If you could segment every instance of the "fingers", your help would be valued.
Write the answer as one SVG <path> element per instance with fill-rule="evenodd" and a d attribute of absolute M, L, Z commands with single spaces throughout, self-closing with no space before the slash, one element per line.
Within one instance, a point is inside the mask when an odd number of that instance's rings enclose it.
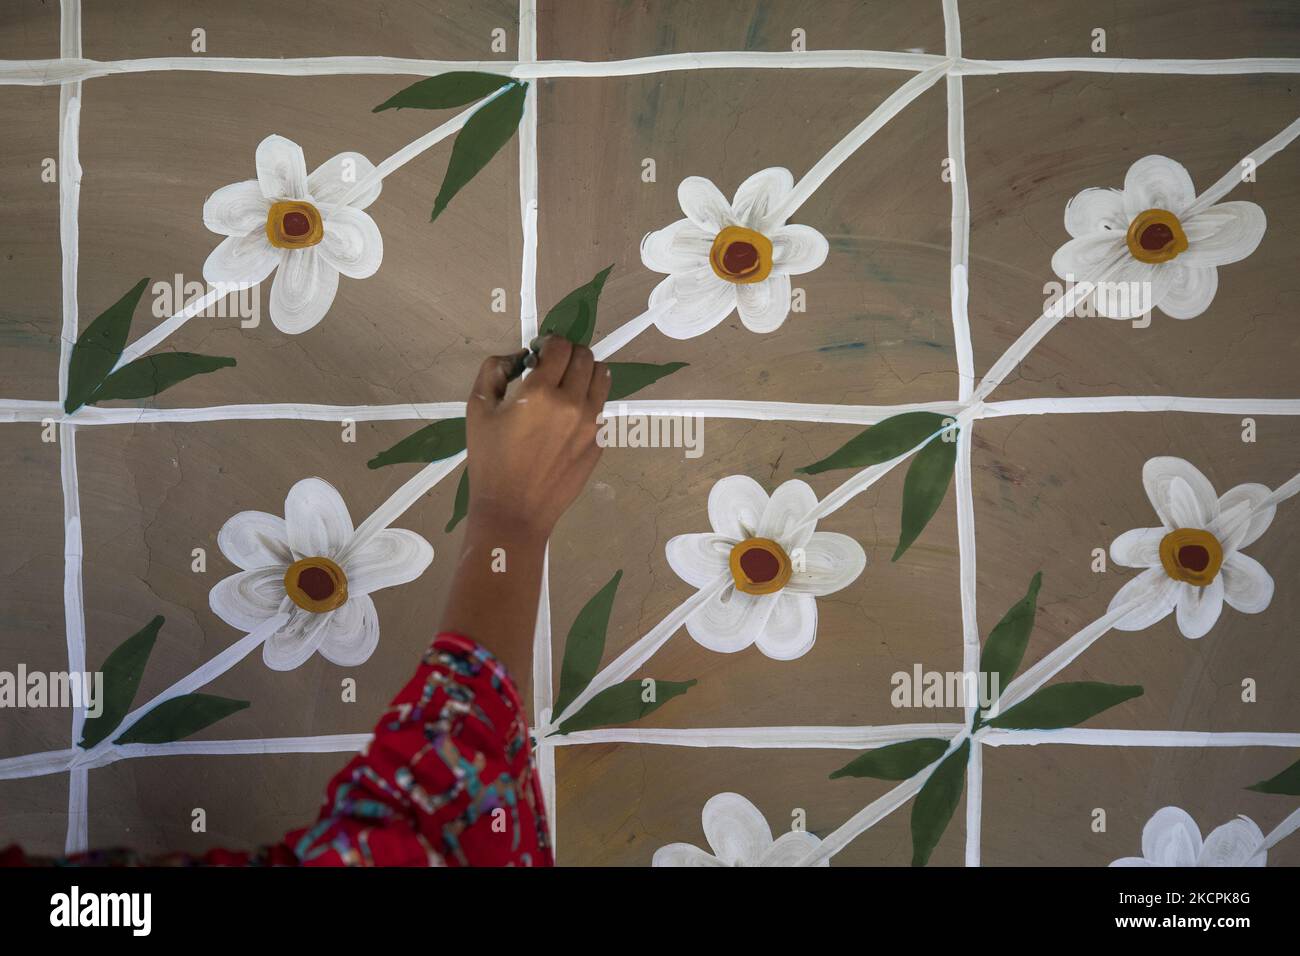
<path fill-rule="evenodd" d="M 587 395 L 587 400 L 590 408 L 598 414 L 606 403 L 612 384 L 612 376 L 608 364 L 603 362 L 595 362 Z"/>
<path fill-rule="evenodd" d="M 482 363 L 471 392 L 469 406 L 470 410 L 476 407 L 491 409 L 496 407 L 505 396 L 511 373 L 522 357 L 523 351 L 506 355 L 490 356 Z"/>
<path fill-rule="evenodd" d="M 539 385 L 558 387 L 562 382 L 574 350 L 572 343 L 560 336 L 551 335 L 544 338 L 540 347 L 539 360 L 526 384 L 535 388 Z"/>
<path fill-rule="evenodd" d="M 594 360 L 591 350 L 584 346 L 575 345 L 572 349 L 570 359 L 560 387 L 576 402 L 585 402 L 591 385 L 594 364 Z"/>

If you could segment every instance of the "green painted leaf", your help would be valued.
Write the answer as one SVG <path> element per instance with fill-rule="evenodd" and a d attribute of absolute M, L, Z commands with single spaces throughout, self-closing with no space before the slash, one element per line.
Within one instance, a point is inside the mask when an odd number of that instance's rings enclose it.
<path fill-rule="evenodd" d="M 1035 621 L 1037 596 L 1041 586 L 1042 575 L 1041 571 L 1035 574 L 1024 597 L 1010 608 L 990 633 L 982 651 L 980 661 L 980 672 L 999 676 L 996 685 L 998 695 L 1010 681 L 1020 666 Z M 989 692 L 993 693 L 994 684 L 990 675 Z"/>
<path fill-rule="evenodd" d="M 913 849 L 912 866 L 925 866 L 952 817 L 959 802 L 964 783 L 971 742 L 967 740 L 933 770 L 913 803 L 911 822 Z"/>
<path fill-rule="evenodd" d="M 445 528 L 445 533 L 450 533 L 460 522 L 466 516 L 469 502 L 469 479 L 468 468 L 462 472 L 455 496 L 452 515 Z"/>
<path fill-rule="evenodd" d="M 957 428 L 952 428 L 953 440 L 949 441 L 941 437 L 932 440 L 916 454 L 909 467 L 904 484 L 900 539 L 891 561 L 897 561 L 915 541 L 942 503 L 951 480 L 956 458 L 957 443 L 956 438 Z"/>
<path fill-rule="evenodd" d="M 559 693 L 553 708 L 556 714 L 562 712 L 587 686 L 596 673 L 604 651 L 609 618 L 622 573 L 621 568 L 587 603 L 577 615 L 566 637 Z"/>
<path fill-rule="evenodd" d="M 947 749 L 948 741 L 936 738 L 924 738 L 890 745 L 866 752 L 830 775 L 830 779 L 845 777 L 865 777 L 892 780 L 908 779 L 941 757 Z"/>
<path fill-rule="evenodd" d="M 1049 686 L 1036 692 L 1028 698 L 987 722 L 990 726 L 1011 729 L 1054 729 L 1074 726 L 1122 702 L 1143 695 L 1143 687 L 1135 685 L 1117 685 L 1099 682 L 1068 682 Z"/>
<path fill-rule="evenodd" d="M 808 466 L 796 469 L 796 473 L 815 474 L 830 470 L 853 467 L 860 468 L 888 461 L 910 450 L 930 436 L 935 435 L 950 418 L 929 412 L 907 412 L 878 422 L 850 440 L 829 456 Z"/>
<path fill-rule="evenodd" d="M 696 680 L 677 682 L 659 680 L 655 682 L 655 701 L 646 703 L 642 699 L 642 680 L 633 678 L 606 689 L 597 694 L 577 713 L 562 723 L 555 733 L 562 735 L 577 731 L 632 722 L 653 712 L 669 700 L 684 693 L 696 684 Z"/>
<path fill-rule="evenodd" d="M 442 109 L 462 106 L 483 98 L 511 82 L 510 77 L 487 73 L 468 71 L 457 71 L 438 75 L 421 80 L 403 89 L 373 109 L 375 113 L 391 109 L 411 108 L 424 109 Z"/>
<path fill-rule="evenodd" d="M 108 376 L 125 347 L 134 311 L 149 281 L 145 277 L 115 303 L 99 315 L 78 337 L 71 354 L 68 376 L 68 391 L 64 406 L 65 412 L 70 413 L 85 404 Z"/>
<path fill-rule="evenodd" d="M 596 321 L 598 300 L 608 276 L 613 268 L 612 264 L 588 282 L 570 292 L 549 310 L 539 327 L 539 335 L 553 334 L 561 336 L 577 344 L 589 345 L 594 334 Z"/>
<path fill-rule="evenodd" d="M 111 374 L 89 400 L 90 405 L 109 399 L 131 399 L 152 396 L 188 378 L 236 365 L 236 360 L 230 357 L 210 356 L 187 352 L 173 352 L 143 357 L 124 366 Z"/>
<path fill-rule="evenodd" d="M 523 114 L 527 85 L 512 82 L 513 87 L 478 110 L 471 116 L 456 138 L 445 175 L 432 212 L 431 221 L 435 220 L 459 191 L 483 168 L 514 134 Z"/>
<path fill-rule="evenodd" d="M 1259 782 L 1246 788 L 1257 792 L 1273 794 L 1300 795 L 1300 760 L 1270 779 Z"/>
<path fill-rule="evenodd" d="M 367 463 L 369 468 L 374 469 L 397 463 L 429 463 L 453 456 L 466 449 L 465 418 L 444 419 L 422 428 L 374 457 Z"/>
<path fill-rule="evenodd" d="M 609 362 L 608 366 L 611 374 L 611 387 L 607 401 L 617 401 L 626 397 L 680 369 L 686 367 L 688 363 L 674 362 L 661 364 L 626 362 Z"/>
<path fill-rule="evenodd" d="M 102 711 L 98 717 L 85 719 L 80 747 L 88 749 L 96 745 L 114 731 L 129 711 L 144 670 L 160 629 L 165 620 L 163 616 L 155 616 L 150 622 L 111 652 L 100 669 L 103 676 L 103 694 Z"/>
<path fill-rule="evenodd" d="M 144 715 L 114 742 L 118 744 L 133 743 L 165 743 L 182 739 L 248 706 L 250 702 L 198 693 L 180 696 L 164 701 Z"/>

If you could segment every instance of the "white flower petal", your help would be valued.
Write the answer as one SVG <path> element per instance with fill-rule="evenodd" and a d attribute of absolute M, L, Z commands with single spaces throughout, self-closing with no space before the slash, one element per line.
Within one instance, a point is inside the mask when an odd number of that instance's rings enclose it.
<path fill-rule="evenodd" d="M 1209 528 L 1222 543 L 1225 553 L 1248 547 L 1257 540 L 1269 527 L 1276 513 L 1276 504 L 1260 509 L 1260 505 L 1272 492 L 1267 486 L 1257 483 L 1244 483 L 1229 490 L 1218 500 L 1218 516 L 1211 524 Z"/>
<path fill-rule="evenodd" d="M 815 529 L 815 521 L 804 524 L 804 520 L 818 504 L 816 494 L 807 483 L 799 479 L 792 479 L 785 482 L 774 491 L 759 521 L 757 536 L 777 541 L 788 553 L 796 548 L 804 547 L 810 540 Z"/>
<path fill-rule="evenodd" d="M 293 670 L 307 661 L 320 647 L 333 612 L 314 614 L 295 607 L 288 622 L 263 644 L 263 659 L 268 668 L 278 671 Z"/>
<path fill-rule="evenodd" d="M 230 236 L 222 240 L 209 255 L 203 266 L 203 278 L 212 285 L 233 284 L 252 286 L 264 280 L 282 262 L 283 252 L 270 245 L 264 230 L 260 229 L 241 237 Z"/>
<path fill-rule="evenodd" d="M 1240 261 L 1254 252 L 1263 238 L 1267 223 L 1263 209 L 1255 203 L 1244 201 L 1235 201 L 1215 205 L 1182 224 L 1188 240 L 1188 249 L 1178 256 L 1178 262 L 1192 266 L 1218 266 Z"/>
<path fill-rule="evenodd" d="M 257 229 L 265 227 L 270 205 L 269 201 L 263 196 L 257 180 L 248 180 L 224 186 L 209 196 L 203 205 L 203 222 L 209 230 L 222 235 L 242 237 Z"/>
<path fill-rule="evenodd" d="M 375 165 L 364 155 L 354 152 L 344 152 L 332 157 L 311 173 L 307 180 L 307 188 L 311 196 L 317 203 L 336 204 L 358 183 L 375 171 Z M 360 195 L 347 204 L 356 209 L 364 209 L 380 196 L 383 181 L 377 180 Z"/>
<path fill-rule="evenodd" d="M 1140 857 L 1126 857 L 1111 862 L 1108 867 L 1119 867 L 1123 868 L 1140 867 L 1151 867 L 1156 865 Z"/>
<path fill-rule="evenodd" d="M 306 167 L 303 152 L 300 146 L 287 138 L 274 134 L 262 140 L 256 151 L 256 166 L 259 185 L 263 196 L 269 200 L 308 200 L 309 196 Z"/>
<path fill-rule="evenodd" d="M 837 592 L 852 583 L 862 573 L 867 563 L 867 557 L 861 545 L 851 537 L 838 533 L 817 531 L 813 533 L 803 550 L 803 570 L 794 570 L 786 588 L 786 592 L 821 596 Z"/>
<path fill-rule="evenodd" d="M 1125 214 L 1122 190 L 1107 188 L 1090 188 L 1082 191 L 1067 203 L 1064 215 L 1064 224 L 1068 233 L 1076 239 L 1105 232 L 1116 233 L 1121 237 L 1126 235 L 1130 220 Z"/>
<path fill-rule="evenodd" d="M 1260 613 L 1268 607 L 1274 594 L 1274 582 L 1270 574 L 1258 561 L 1243 553 L 1237 552 L 1225 559 L 1219 575 L 1223 588 L 1223 599 L 1233 608 L 1243 613 Z"/>
<path fill-rule="evenodd" d="M 1196 587 L 1182 582 L 1179 588 L 1176 619 L 1180 631 L 1187 639 L 1199 639 L 1210 631 L 1221 615 L 1225 593 L 1225 585 L 1223 577 L 1219 575 L 1206 587 Z"/>
<path fill-rule="evenodd" d="M 773 246 L 773 272 L 797 275 L 813 271 L 825 263 L 829 250 L 829 244 L 821 233 L 807 225 L 786 225 L 774 230 L 770 236 Z"/>
<path fill-rule="evenodd" d="M 750 801 L 737 793 L 725 792 L 714 796 L 705 804 L 702 814 L 703 829 L 714 854 L 727 865 L 756 865 L 773 842 L 771 831 L 764 817 Z"/>
<path fill-rule="evenodd" d="M 1126 251 L 1119 265 L 1105 280 L 1098 282 L 1092 297 L 1093 305 L 1099 315 L 1116 319 L 1134 319 L 1161 305 L 1175 279 L 1175 266 L 1167 263 L 1152 265 L 1133 259 Z"/>
<path fill-rule="evenodd" d="M 653 271 L 664 273 L 681 273 L 707 265 L 714 237 L 707 234 L 688 219 L 681 219 L 662 229 L 649 233 L 643 238 L 640 251 L 643 264 Z"/>
<path fill-rule="evenodd" d="M 775 216 L 781 212 L 781 205 L 793 190 L 794 180 L 792 173 L 784 167 L 772 167 L 756 172 L 745 180 L 737 190 L 732 203 L 733 214 L 740 225 L 764 234 L 781 222 Z"/>
<path fill-rule="evenodd" d="M 764 853 L 757 864 L 762 867 L 791 867 L 797 864 L 820 845 L 821 840 L 807 831 L 788 831 L 780 836 Z M 830 867 L 830 860 L 827 856 L 813 865 L 820 867 Z"/>
<path fill-rule="evenodd" d="M 348 601 L 327 616 L 319 648 L 322 657 L 338 666 L 358 666 L 370 658 L 377 647 L 379 639 L 379 625 L 377 612 L 372 600 L 367 594 L 353 595 L 349 594 Z"/>
<path fill-rule="evenodd" d="M 676 843 L 664 846 L 657 850 L 652 859 L 652 867 L 722 867 L 726 865 L 712 855 L 692 845 L 684 843 Z"/>
<path fill-rule="evenodd" d="M 792 593 L 783 590 L 776 595 L 776 602 L 763 630 L 755 642 L 759 650 L 770 659 L 785 661 L 797 659 L 810 651 L 816 639 L 817 609 L 815 598 L 807 594 Z"/>
<path fill-rule="evenodd" d="M 241 571 L 218 582 L 209 592 L 209 605 L 212 611 L 226 623 L 242 631 L 251 632 L 276 613 L 285 598 L 284 576 L 285 568 L 269 568 Z"/>
<path fill-rule="evenodd" d="M 1248 817 L 1241 816 L 1216 828 L 1206 837 L 1197 861 L 1197 867 L 1265 867 L 1267 860 L 1267 852 L 1263 851 L 1264 835 L 1258 826 Z"/>
<path fill-rule="evenodd" d="M 711 490 L 708 502 L 708 513 L 711 526 L 717 534 L 737 542 L 757 535 L 761 520 L 768 505 L 769 498 L 757 481 L 747 475 L 734 475 L 720 479 Z"/>
<path fill-rule="evenodd" d="M 333 557 L 347 544 L 353 533 L 353 525 L 346 506 L 337 490 L 323 479 L 313 477 L 301 480 L 290 489 L 285 501 L 285 517 L 289 545 L 297 558 L 322 556 Z"/>
<path fill-rule="evenodd" d="M 282 573 L 294 559 L 289 548 L 286 524 L 282 517 L 259 511 L 246 511 L 235 514 L 227 520 L 218 533 L 218 546 L 227 559 L 245 571 L 269 567 L 278 567 Z"/>
<path fill-rule="evenodd" d="M 1124 187 L 1124 204 L 1126 219 L 1130 222 L 1140 213 L 1149 209 L 1163 209 L 1180 216 L 1195 198 L 1195 190 L 1190 175 L 1182 164 L 1161 155 L 1149 155 L 1133 163 L 1126 176 Z"/>
<path fill-rule="evenodd" d="M 1174 608 L 1177 602 L 1177 582 L 1170 578 L 1160 566 L 1145 570 L 1130 580 L 1116 592 L 1109 605 L 1108 610 L 1114 610 L 1134 599 L 1141 599 L 1141 603 L 1113 625 L 1117 630 L 1136 631 L 1144 630 L 1166 617 Z"/>
<path fill-rule="evenodd" d="M 1207 529 L 1217 515 L 1218 499 L 1210 482 L 1195 466 L 1181 458 L 1170 456 L 1157 456 L 1148 460 L 1143 467 L 1143 483 L 1149 500 L 1166 528 L 1194 528 Z"/>
<path fill-rule="evenodd" d="M 671 338 L 685 339 L 700 335 L 714 328 L 729 316 L 737 305 L 736 286 L 719 278 L 710 266 L 706 265 L 686 272 L 670 275 L 660 282 L 651 293 L 650 308 L 655 309 L 671 303 L 667 311 L 657 316 L 655 323 L 662 333 Z"/>
<path fill-rule="evenodd" d="M 1217 269 L 1213 266 L 1197 267 L 1174 262 L 1170 270 L 1171 280 L 1169 287 L 1159 302 L 1159 309 L 1172 318 L 1181 319 L 1195 318 L 1206 311 L 1217 293 L 1218 279 Z"/>
<path fill-rule="evenodd" d="M 772 332 L 781 326 L 789 313 L 791 301 L 791 285 L 789 275 L 772 273 L 767 279 L 754 283 L 736 285 L 736 291 L 738 311 L 743 325 L 752 332 L 759 333 Z"/>
<path fill-rule="evenodd" d="M 720 653 L 734 653 L 749 647 L 761 634 L 775 608 L 778 595 L 755 596 L 740 591 L 730 585 L 716 595 L 689 617 L 686 622 L 687 631 L 695 641 L 705 648 Z"/>
<path fill-rule="evenodd" d="M 714 533 L 695 533 L 675 536 L 668 541 L 665 550 L 666 559 L 674 572 L 684 581 L 694 587 L 699 588 L 706 586 L 729 572 L 729 555 L 736 541 Z"/>
<path fill-rule="evenodd" d="M 324 235 L 317 247 L 320 257 L 338 272 L 351 278 L 366 278 L 378 271 L 383 255 L 383 240 L 377 225 L 368 214 L 350 206 L 339 206 L 324 213 Z"/>
<path fill-rule="evenodd" d="M 1111 264 L 1128 254 L 1123 236 L 1116 237 L 1104 234 L 1094 234 L 1069 240 L 1057 249 L 1053 256 L 1051 264 L 1053 271 L 1061 279 L 1078 283 L 1086 279 L 1094 280 Z"/>
<path fill-rule="evenodd" d="M 1199 828 L 1189 814 L 1177 807 L 1167 806 L 1156 812 L 1143 828 L 1142 839 L 1143 857 L 1155 866 L 1193 867 L 1203 847 Z"/>
<path fill-rule="evenodd" d="M 388 528 L 377 533 L 347 558 L 344 569 L 347 576 L 349 595 L 365 595 L 381 589 L 406 583 L 420 576 L 429 565 L 434 557 L 434 551 L 430 543 L 418 534 L 410 530 Z"/>
<path fill-rule="evenodd" d="M 1113 562 L 1124 566 L 1138 568 L 1150 568 L 1160 564 L 1159 545 L 1168 532 L 1165 527 L 1133 529 L 1122 534 L 1113 541 L 1110 547 L 1110 555 Z"/>
<path fill-rule="evenodd" d="M 715 236 L 726 226 L 736 221 L 730 205 L 715 185 L 709 180 L 702 177 L 692 176 L 683 180 L 678 186 L 678 201 L 683 214 L 702 230 L 711 236 Z"/>
<path fill-rule="evenodd" d="M 316 247 L 311 248 L 288 250 L 274 280 L 269 301 L 270 316 L 275 327 L 287 334 L 300 334 L 316 326 L 329 310 L 337 292 L 340 273 L 319 254 Z"/>

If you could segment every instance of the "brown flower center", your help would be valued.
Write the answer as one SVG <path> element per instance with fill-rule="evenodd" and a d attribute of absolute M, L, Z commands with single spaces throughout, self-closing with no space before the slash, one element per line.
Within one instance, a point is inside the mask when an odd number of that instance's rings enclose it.
<path fill-rule="evenodd" d="M 715 274 L 726 281 L 738 284 L 754 283 L 767 278 L 772 268 L 772 243 L 765 235 L 743 227 L 729 226 L 718 233 L 711 248 L 709 259 Z"/>
<path fill-rule="evenodd" d="M 319 211 L 311 203 L 296 201 L 280 201 L 272 204 L 266 222 L 266 232 L 268 239 L 273 246 L 286 249 L 307 248 L 320 242 L 323 237 L 323 224 Z"/>
<path fill-rule="evenodd" d="M 336 609 L 347 600 L 347 578 L 341 567 L 328 558 L 318 556 L 305 558 L 293 563 L 285 572 L 284 583 L 287 595 L 298 607 L 313 613 L 322 613 Z"/>
<path fill-rule="evenodd" d="M 1166 210 L 1152 208 L 1139 213 L 1131 222 L 1126 237 L 1127 245 L 1134 258 L 1145 263 L 1155 264 L 1170 261 L 1188 248 L 1188 242 L 1178 217 Z"/>
<path fill-rule="evenodd" d="M 1167 534 L 1160 543 L 1159 552 L 1161 562 L 1168 575 L 1175 580 L 1202 587 L 1211 583 L 1220 569 L 1223 559 L 1222 546 L 1216 537 L 1208 531 L 1197 529 L 1177 529 Z"/>
<path fill-rule="evenodd" d="M 775 593 L 787 585 L 792 573 L 792 565 L 784 549 L 774 540 L 763 538 L 750 538 L 735 545 L 730 552 L 729 565 L 737 589 L 745 593 L 759 595 Z"/>

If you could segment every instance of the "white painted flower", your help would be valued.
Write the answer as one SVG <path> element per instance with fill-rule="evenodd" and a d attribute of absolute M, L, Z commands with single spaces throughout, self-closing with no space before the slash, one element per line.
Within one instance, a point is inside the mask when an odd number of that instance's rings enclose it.
<path fill-rule="evenodd" d="M 315 652 L 341 667 L 360 665 L 373 654 L 379 639 L 378 615 L 369 593 L 416 579 L 433 559 L 433 547 L 420 535 L 405 529 L 384 529 L 359 546 L 354 541 L 354 528 L 345 503 L 333 486 L 318 477 L 297 481 L 286 497 L 284 518 L 258 511 L 245 511 L 232 516 L 219 531 L 218 544 L 223 554 L 242 570 L 213 586 L 209 597 L 211 609 L 231 626 L 250 633 L 279 612 L 290 613 L 289 621 L 263 644 L 263 659 L 273 670 L 290 670 L 301 665 Z"/>
<path fill-rule="evenodd" d="M 713 853 L 709 853 L 691 844 L 677 843 L 664 846 L 655 852 L 652 861 L 653 867 L 772 867 L 793 866 L 820 845 L 820 839 L 804 831 L 791 831 L 774 840 L 769 825 L 755 806 L 741 795 L 725 791 L 709 799 L 703 809 L 702 818 L 704 833 Z M 824 859 L 816 865 L 829 867 L 829 859 Z"/>
<path fill-rule="evenodd" d="M 1277 506 L 1259 507 L 1271 490 L 1261 484 L 1240 484 L 1217 498 L 1209 480 L 1189 462 L 1175 457 L 1151 458 L 1143 467 L 1143 486 L 1163 526 L 1129 530 L 1111 542 L 1111 559 L 1118 564 L 1145 569 L 1117 592 L 1109 605 L 1113 609 L 1141 597 L 1142 603 L 1114 625 L 1121 630 L 1140 631 L 1158 622 L 1176 608 L 1177 625 L 1186 638 L 1202 638 L 1219 618 L 1224 603 L 1244 613 L 1260 613 L 1268 607 L 1274 592 L 1274 581 L 1263 566 L 1240 550 L 1257 540 L 1272 522 Z"/>
<path fill-rule="evenodd" d="M 806 225 L 786 225 L 781 210 L 794 185 L 789 170 L 775 166 L 752 175 L 740 186 L 730 204 L 710 180 L 690 176 L 679 184 L 678 201 L 686 217 L 644 237 L 641 247 L 642 260 L 649 269 L 668 274 L 651 293 L 650 308 L 666 307 L 655 323 L 665 335 L 679 339 L 691 338 L 714 328 L 738 308 L 742 323 L 753 332 L 772 332 L 783 323 L 792 305 L 790 276 L 809 272 L 822 265 L 828 253 L 828 242 L 819 232 Z"/>
<path fill-rule="evenodd" d="M 203 212 L 205 226 L 225 237 L 204 263 L 203 274 L 209 284 L 257 285 L 276 270 L 269 300 L 269 315 L 275 327 L 288 334 L 304 333 L 322 320 L 336 296 L 340 274 L 353 278 L 367 278 L 379 268 L 383 253 L 382 237 L 373 219 L 362 211 L 379 196 L 382 184 L 378 181 L 344 204 L 339 203 L 354 186 L 375 170 L 373 164 L 359 153 L 339 153 L 308 175 L 301 147 L 283 136 L 270 135 L 256 149 L 257 179 L 226 185 L 207 198 Z"/>
<path fill-rule="evenodd" d="M 1111 867 L 1265 867 L 1268 854 L 1263 846 L 1265 838 L 1258 826 L 1248 817 L 1240 816 L 1214 829 L 1203 841 L 1198 826 L 1188 813 L 1177 807 L 1167 806 L 1157 811 L 1144 826 L 1142 836 L 1142 856 L 1121 858 L 1112 862 Z"/>
<path fill-rule="evenodd" d="M 757 482 L 748 476 L 730 476 L 717 481 L 709 495 L 708 512 L 713 532 L 678 535 L 667 542 L 665 555 L 674 572 L 690 585 L 702 589 L 725 575 L 730 578 L 725 588 L 687 618 L 686 629 L 697 642 L 711 650 L 724 653 L 736 652 L 756 643 L 762 653 L 776 660 L 793 660 L 810 651 L 816 638 L 817 612 L 815 598 L 839 591 L 857 579 L 868 561 L 860 544 L 844 534 L 815 531 L 815 521 L 805 521 L 818 502 L 813 490 L 802 480 L 787 480 L 769 497 Z"/>
<path fill-rule="evenodd" d="M 1093 299 L 1099 314 L 1118 319 L 1134 318 L 1155 307 L 1176 319 L 1190 319 L 1203 313 L 1211 304 L 1218 286 L 1217 267 L 1244 259 L 1256 249 L 1266 229 L 1266 216 L 1258 204 L 1242 201 L 1221 203 L 1191 214 L 1186 214 L 1197 196 L 1190 176 L 1183 165 L 1163 156 L 1150 155 L 1136 161 L 1127 172 L 1123 189 L 1091 188 L 1083 190 L 1065 206 L 1064 225 L 1073 238 L 1057 250 L 1051 265 L 1060 278 L 1077 281 L 1096 276 L 1115 262 L 1119 267 Z"/>

